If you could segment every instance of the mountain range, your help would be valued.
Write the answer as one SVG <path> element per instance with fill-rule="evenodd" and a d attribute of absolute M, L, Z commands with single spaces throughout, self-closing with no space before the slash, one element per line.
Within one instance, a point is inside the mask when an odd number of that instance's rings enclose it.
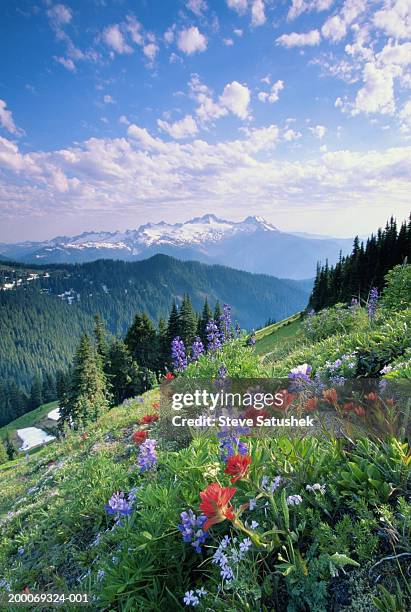
<path fill-rule="evenodd" d="M 250 216 L 240 222 L 229 221 L 210 214 L 181 223 L 171 224 L 163 222 L 145 224 L 134 230 L 107 232 L 86 232 L 74 237 L 60 236 L 44 242 L 24 242 L 13 244 L 0 244 L 0 257 L 22 262 L 42 264 L 81 263 L 104 259 L 116 259 L 128 261 L 143 260 L 157 254 L 164 254 L 183 260 L 194 260 L 211 264 L 222 264 L 245 271 L 268 274 L 276 277 L 296 279 L 313 278 L 318 261 L 336 263 L 341 250 L 344 254 L 351 250 L 352 240 L 298 233 L 285 233 L 260 217 Z"/>

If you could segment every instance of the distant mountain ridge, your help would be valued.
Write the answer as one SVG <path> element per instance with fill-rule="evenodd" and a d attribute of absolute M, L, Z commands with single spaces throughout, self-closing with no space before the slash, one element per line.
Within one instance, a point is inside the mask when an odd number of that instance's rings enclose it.
<path fill-rule="evenodd" d="M 0 264 L 0 362 L 0 380 L 14 380 L 27 387 L 35 372 L 54 372 L 57 368 L 66 366 L 71 359 L 82 331 L 92 331 L 94 314 L 100 313 L 112 334 L 124 336 L 136 313 L 144 311 L 156 322 L 162 316 L 167 318 L 173 299 L 180 305 L 184 294 L 189 294 L 196 310 L 200 311 L 206 296 L 212 306 L 217 300 L 231 305 L 233 317 L 244 328 L 250 329 L 261 325 L 270 318 L 280 320 L 306 307 L 313 282 L 278 279 L 270 276 L 253 274 L 219 265 L 210 266 L 191 261 L 182 261 L 159 254 L 147 260 L 132 262 L 106 260 L 72 265 L 35 266 L 35 271 L 26 265 Z"/>
<path fill-rule="evenodd" d="M 138 229 L 121 232 L 86 232 L 74 237 L 60 236 L 48 241 L 11 244 L 0 244 L 0 256 L 27 263 L 81 263 L 104 259 L 118 259 L 126 261 L 136 261 L 146 259 L 157 254 L 169 255 L 182 260 L 196 260 L 204 263 L 225 265 L 250 272 L 263 273 L 283 278 L 301 279 L 314 277 L 317 262 L 328 260 L 331 265 L 338 260 L 340 251 L 347 253 L 351 248 L 352 240 L 289 233 L 283 232 L 261 217 L 249 216 L 241 222 L 228 221 L 210 213 L 183 223 L 170 224 L 163 221 L 141 225 Z"/>

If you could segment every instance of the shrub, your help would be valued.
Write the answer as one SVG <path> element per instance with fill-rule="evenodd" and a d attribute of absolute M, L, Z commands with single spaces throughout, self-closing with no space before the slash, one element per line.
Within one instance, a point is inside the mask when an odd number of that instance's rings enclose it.
<path fill-rule="evenodd" d="M 386 286 L 383 292 L 381 304 L 386 310 L 393 311 L 403 310 L 411 307 L 411 264 L 395 266 L 385 277 L 386 281 Z"/>

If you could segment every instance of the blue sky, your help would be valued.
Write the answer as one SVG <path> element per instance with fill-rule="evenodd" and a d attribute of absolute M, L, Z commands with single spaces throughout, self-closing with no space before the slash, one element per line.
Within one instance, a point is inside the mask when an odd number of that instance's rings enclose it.
<path fill-rule="evenodd" d="M 61 3 L 37 0 L 2 0 L 0 34 L 2 69 L 0 77 L 0 241 L 40 239 L 90 230 L 130 229 L 149 221 L 182 221 L 209 211 L 237 221 L 250 214 L 261 215 L 282 229 L 344 236 L 372 231 L 392 213 L 403 219 L 410 211 L 411 179 L 411 0 L 286 0 L 282 2 L 266 0 L 72 0 Z"/>

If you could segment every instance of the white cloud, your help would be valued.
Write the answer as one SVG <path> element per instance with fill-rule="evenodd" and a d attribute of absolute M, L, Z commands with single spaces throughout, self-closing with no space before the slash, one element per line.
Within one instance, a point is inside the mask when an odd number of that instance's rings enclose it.
<path fill-rule="evenodd" d="M 206 50 L 207 46 L 207 38 L 199 31 L 197 27 L 192 27 L 183 30 L 179 33 L 178 40 L 178 45 L 179 49 L 188 55 L 190 55 L 196 52 L 202 52 Z"/>
<path fill-rule="evenodd" d="M 223 40 L 223 44 L 226 46 L 233 46 L 234 44 L 234 43 L 233 39 L 229 38 L 224 38 Z"/>
<path fill-rule="evenodd" d="M 360 112 L 371 113 L 392 114 L 395 110 L 394 85 L 394 77 L 398 76 L 400 68 L 391 65 L 383 68 L 379 68 L 373 63 L 369 62 L 365 64 L 363 75 L 363 86 L 357 93 L 353 109 L 351 114 L 357 114 Z"/>
<path fill-rule="evenodd" d="M 119 118 L 119 123 L 125 125 L 130 125 L 130 121 L 128 119 L 126 115 L 121 115 Z"/>
<path fill-rule="evenodd" d="M 142 24 L 132 15 L 128 15 L 124 30 L 125 29 L 130 35 L 132 41 L 136 44 L 142 46 L 144 43 L 144 38 L 142 32 Z"/>
<path fill-rule="evenodd" d="M 115 101 L 111 95 L 106 94 L 106 95 L 103 96 L 103 102 L 106 104 L 115 104 Z"/>
<path fill-rule="evenodd" d="M 284 34 L 276 39 L 276 43 L 287 48 L 305 46 L 317 46 L 320 42 L 320 35 L 319 31 L 315 29 L 305 33 L 296 33 Z"/>
<path fill-rule="evenodd" d="M 164 39 L 167 44 L 171 44 L 174 40 L 175 32 L 175 24 L 173 24 L 173 26 L 169 28 L 168 28 L 164 34 Z"/>
<path fill-rule="evenodd" d="M 220 98 L 220 104 L 237 116 L 242 119 L 246 119 L 248 116 L 248 108 L 250 101 L 250 91 L 246 85 L 243 85 L 236 81 L 234 81 L 226 85 Z"/>
<path fill-rule="evenodd" d="M 76 72 L 76 67 L 74 62 L 70 58 L 66 58 L 61 56 L 54 56 L 54 60 L 59 63 L 63 66 L 68 70 L 72 72 Z"/>
<path fill-rule="evenodd" d="M 134 124 L 130 124 L 127 130 L 128 136 L 137 142 L 142 148 L 146 150 L 161 151 L 166 152 L 167 146 L 161 139 L 155 138 L 150 134 L 146 128 L 143 128 Z"/>
<path fill-rule="evenodd" d="M 294 141 L 299 139 L 303 136 L 302 135 L 299 131 L 296 131 L 290 128 L 286 129 L 283 134 L 283 139 L 288 142 Z"/>
<path fill-rule="evenodd" d="M 324 37 L 329 39 L 334 42 L 338 42 L 346 36 L 347 30 L 347 26 L 343 19 L 342 19 L 337 15 L 329 18 L 323 25 L 320 31 Z"/>
<path fill-rule="evenodd" d="M 119 54 L 129 54 L 133 52 L 132 46 L 128 45 L 122 32 L 118 24 L 114 24 L 106 28 L 103 32 L 103 39 L 106 45 Z"/>
<path fill-rule="evenodd" d="M 182 119 L 173 123 L 169 123 L 169 122 L 158 119 L 157 122 L 159 128 L 167 133 L 173 138 L 178 140 L 193 136 L 198 132 L 198 128 L 195 120 L 191 115 L 187 115 Z"/>
<path fill-rule="evenodd" d="M 206 12 L 208 7 L 207 8 L 207 3 L 203 0 L 187 0 L 186 5 L 187 9 L 191 10 L 193 13 L 199 16 Z"/>
<path fill-rule="evenodd" d="M 321 140 L 325 135 L 327 130 L 326 131 L 326 127 L 322 125 L 317 125 L 313 127 L 309 127 L 309 129 L 313 135 L 317 138 Z"/>
<path fill-rule="evenodd" d="M 293 20 L 305 12 L 310 12 L 315 11 L 319 12 L 324 11 L 329 9 L 333 3 L 333 0 L 292 0 L 291 6 L 288 12 L 287 17 L 289 20 Z"/>
<path fill-rule="evenodd" d="M 262 25 L 266 22 L 265 9 L 264 0 L 253 0 L 251 8 L 252 24 L 254 26 L 258 26 Z"/>
<path fill-rule="evenodd" d="M 409 211 L 409 195 L 411 187 L 411 146 L 360 152 L 345 150 L 313 154 L 300 160 L 285 160 L 269 154 L 281 139 L 276 126 L 247 130 L 243 139 L 212 144 L 199 139 L 184 143 L 155 138 L 144 128 L 130 124 L 126 138 L 105 139 L 93 138 L 64 149 L 45 152 L 21 153 L 16 144 L 6 139 L 0 139 L 0 165 L 2 169 L 2 180 L 0 186 L 0 215 L 33 218 L 52 213 L 63 219 L 78 213 L 95 220 L 97 214 L 135 218 L 136 214 L 157 215 L 160 208 L 170 218 L 183 217 L 190 208 L 206 211 L 224 207 L 227 216 L 244 214 L 245 206 L 275 216 L 304 215 L 309 201 L 307 219 L 325 220 L 327 214 L 340 222 L 355 217 L 357 223 L 386 216 L 388 199 L 392 211 L 405 216 Z M 261 160 L 260 152 L 266 153 Z"/>
<path fill-rule="evenodd" d="M 146 57 L 150 60 L 153 61 L 155 58 L 159 49 L 158 45 L 153 42 L 149 43 L 143 47 L 143 52 Z"/>
<path fill-rule="evenodd" d="M 401 66 L 406 66 L 411 64 L 411 42 L 400 44 L 389 44 L 385 45 L 381 52 L 376 55 L 376 58 L 379 63 L 386 65 L 391 64 L 395 64 Z"/>
<path fill-rule="evenodd" d="M 375 13 L 373 21 L 375 26 L 385 32 L 388 36 L 392 36 L 397 39 L 403 39 L 411 36 L 411 4 L 410 0 L 385 0 L 383 9 Z"/>
<path fill-rule="evenodd" d="M 7 109 L 7 105 L 4 100 L 0 99 L 0 127 L 1 127 L 10 133 L 16 136 L 24 135 L 24 131 L 16 126 L 11 111 Z"/>
<path fill-rule="evenodd" d="M 407 133 L 407 134 L 411 132 L 411 100 L 408 100 L 402 108 L 399 114 L 400 120 L 401 120 L 401 124 L 400 128 L 402 132 Z"/>
<path fill-rule="evenodd" d="M 236 36 L 241 37 L 242 37 L 243 34 L 243 30 L 241 29 L 234 29 L 233 31 Z"/>
<path fill-rule="evenodd" d="M 226 0 L 228 7 L 234 10 L 238 13 L 240 14 L 244 14 L 247 9 L 248 1 L 249 0 Z"/>
<path fill-rule="evenodd" d="M 272 85 L 270 92 L 259 92 L 258 99 L 262 102 L 266 102 L 273 103 L 279 100 L 279 92 L 284 89 L 284 83 L 282 80 L 278 80 L 277 82 Z M 261 82 L 267 82 L 266 77 Z"/>
<path fill-rule="evenodd" d="M 47 16 L 49 17 L 50 21 L 54 27 L 59 27 L 67 24 L 71 22 L 72 16 L 72 12 L 70 8 L 62 4 L 58 4 L 53 6 L 47 10 Z"/>

